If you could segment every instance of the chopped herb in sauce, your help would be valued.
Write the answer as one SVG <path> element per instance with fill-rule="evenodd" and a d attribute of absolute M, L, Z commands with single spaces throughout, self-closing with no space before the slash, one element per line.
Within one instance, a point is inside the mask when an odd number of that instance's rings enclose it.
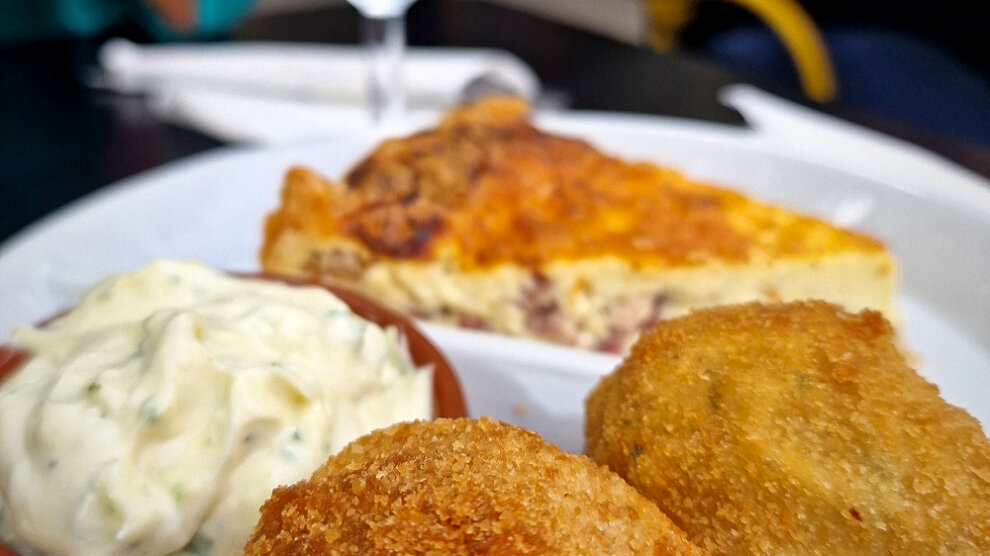
<path fill-rule="evenodd" d="M 354 411 L 377 427 L 397 419 L 427 418 L 431 406 L 429 377 L 392 352 L 403 348 L 391 335 L 368 343 L 366 335 L 385 335 L 352 315 L 340 301 L 311 291 L 265 283 L 239 283 L 195 265 L 163 262 L 98 288 L 72 311 L 80 316 L 43 335 L 15 334 L 31 352 L 56 347 L 59 353 L 101 354 L 85 365 L 54 366 L 57 357 L 38 357 L 22 371 L 33 373 L 33 397 L 13 406 L 0 384 L 0 421 L 17 414 L 25 436 L 40 435 L 48 420 L 28 418 L 41 401 L 47 401 L 64 371 L 71 388 L 71 411 L 46 403 L 59 417 L 54 436 L 35 443 L 0 445 L 0 468 L 4 461 L 30 461 L 29 489 L 10 489 L 7 479 L 0 481 L 0 497 L 29 490 L 26 497 L 12 501 L 27 509 L 42 501 L 51 511 L 32 513 L 0 508 L 5 532 L 16 527 L 36 532 L 43 540 L 24 539 L 24 544 L 42 544 L 49 535 L 70 546 L 77 531 L 67 521 L 84 504 L 87 524 L 102 545 L 86 552 L 127 555 L 209 556 L 232 553 L 242 544 L 255 523 L 257 510 L 276 483 L 257 489 L 244 487 L 296 473 L 301 479 L 309 474 L 302 463 L 339 451 L 340 430 L 349 431 L 352 421 L 334 418 L 341 410 Z M 351 372 L 382 381 L 381 389 L 394 401 L 386 411 L 340 404 L 366 400 L 370 393 L 363 380 L 350 388 Z M 123 521 L 137 513 L 159 524 L 120 539 L 114 535 Z M 231 510 L 200 517 L 202 489 Z M 133 482 L 147 460 L 160 467 Z M 333 327 L 319 321 L 323 313 L 334 315 Z M 179 537 L 162 538 L 162 531 L 183 531 Z M 326 367 L 325 362 L 342 358 L 345 364 Z M 171 544 L 188 540 L 183 548 Z"/>
<path fill-rule="evenodd" d="M 153 399 L 149 397 L 141 406 L 139 410 L 140 418 L 146 423 L 150 425 L 157 424 L 160 418 L 160 410 L 155 404 Z"/>
<path fill-rule="evenodd" d="M 204 535 L 196 533 L 183 549 L 183 552 L 199 556 L 207 556 L 211 554 L 212 548 L 214 543 L 213 539 Z"/>
<path fill-rule="evenodd" d="M 170 492 L 172 497 L 177 503 L 181 503 L 185 499 L 187 495 L 187 491 L 185 486 L 181 483 L 176 483 L 171 486 Z"/>

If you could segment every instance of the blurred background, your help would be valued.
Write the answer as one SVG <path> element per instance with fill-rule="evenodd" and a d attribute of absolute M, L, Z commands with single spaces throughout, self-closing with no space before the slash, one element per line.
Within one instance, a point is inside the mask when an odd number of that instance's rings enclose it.
<path fill-rule="evenodd" d="M 407 32 L 410 45 L 498 48 L 510 53 L 532 68 L 542 84 L 542 100 L 555 107 L 659 114 L 743 126 L 743 117 L 718 102 L 718 91 L 728 83 L 747 82 L 783 97 L 924 146 L 987 176 L 990 171 L 990 53 L 977 3 L 960 0 L 800 0 L 419 0 L 408 9 Z M 101 45 L 111 37 L 125 37 L 137 43 L 256 41 L 353 44 L 361 41 L 359 15 L 345 0 L 49 0 L 34 2 L 0 0 L 0 220 L 0 241 L 56 207 L 111 182 L 157 165 L 226 144 L 216 137 L 156 120 L 141 97 L 104 89 L 93 76 Z"/>
<path fill-rule="evenodd" d="M 914 127 L 990 146 L 990 52 L 979 4 L 963 0 L 802 0 L 795 5 L 804 10 L 822 38 L 835 80 L 835 94 L 824 100 L 837 109 L 890 120 L 890 124 Z M 730 1 L 718 0 L 491 0 L 498 4 L 625 42 L 664 51 L 679 50 L 731 70 L 767 88 L 796 97 L 803 97 L 799 73 L 780 33 L 758 14 L 780 12 L 781 0 Z M 260 0 L 245 22 L 232 35 L 247 38 L 264 36 L 264 19 L 320 9 L 335 0 Z M 429 28 L 410 28 L 412 42 L 429 42 Z M 556 60 L 559 64 L 580 63 L 575 60 Z"/>

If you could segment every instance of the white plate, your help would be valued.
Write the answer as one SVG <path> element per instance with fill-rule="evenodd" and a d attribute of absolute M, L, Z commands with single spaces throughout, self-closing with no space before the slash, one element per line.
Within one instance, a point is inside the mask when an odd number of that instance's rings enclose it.
<path fill-rule="evenodd" d="M 945 399 L 967 409 L 985 425 L 990 422 L 990 227 L 990 189 L 980 186 L 942 188 L 936 183 L 878 181 L 785 155 L 745 130 L 652 117 L 573 113 L 541 116 L 543 127 L 583 137 L 609 152 L 676 166 L 693 176 L 732 187 L 763 200 L 775 202 L 874 234 L 886 242 L 901 263 L 904 331 L 908 345 L 921 356 L 919 371 L 940 386 Z M 224 149 L 175 163 L 107 187 L 35 224 L 0 248 L 0 337 L 6 337 L 11 325 L 36 321 L 71 303 L 82 289 L 106 275 L 139 267 L 155 258 L 193 258 L 229 270 L 256 270 L 263 217 L 276 206 L 284 169 L 293 164 L 306 164 L 330 176 L 338 176 L 377 142 L 370 136 L 319 144 L 271 149 Z M 460 373 L 472 414 L 489 415 L 533 429 L 570 451 L 582 450 L 583 400 L 599 376 L 610 371 L 618 361 L 616 357 L 473 332 L 426 326 L 426 330 L 446 352 Z"/>

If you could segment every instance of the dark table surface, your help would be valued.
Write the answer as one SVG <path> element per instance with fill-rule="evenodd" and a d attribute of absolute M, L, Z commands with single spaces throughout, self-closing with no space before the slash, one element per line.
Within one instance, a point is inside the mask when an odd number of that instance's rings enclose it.
<path fill-rule="evenodd" d="M 100 41 L 79 39 L 27 45 L 0 46 L 0 242 L 51 211 L 119 179 L 197 153 L 222 147 L 222 143 L 193 131 L 160 122 L 150 113 L 141 98 L 88 89 L 82 85 L 82 76 L 93 67 Z M 570 108 L 648 113 L 745 126 L 741 116 L 716 102 L 716 92 L 723 86 L 747 79 L 682 53 L 660 54 L 483 2 L 423 0 L 413 6 L 407 19 L 411 44 L 496 47 L 511 51 L 533 67 L 546 87 L 564 99 Z M 256 18 L 243 23 L 233 34 L 233 40 L 281 40 L 348 43 L 357 41 L 358 18 L 349 7 L 330 7 L 320 11 Z M 824 110 L 924 146 L 990 177 L 990 150 L 944 137 L 938 137 L 863 114 L 845 113 L 835 105 Z"/>

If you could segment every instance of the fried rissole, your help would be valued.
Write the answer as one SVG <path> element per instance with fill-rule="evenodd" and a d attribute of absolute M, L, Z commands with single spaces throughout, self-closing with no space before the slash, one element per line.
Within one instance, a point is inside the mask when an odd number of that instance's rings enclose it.
<path fill-rule="evenodd" d="M 261 510 L 261 519 L 246 547 L 246 555 L 402 554 L 640 554 L 693 555 L 704 554 L 651 503 L 611 472 L 584 457 L 563 452 L 529 431 L 489 420 L 441 419 L 431 422 L 406 423 L 379 430 L 356 440 L 314 473 L 310 480 L 277 489 Z"/>
<path fill-rule="evenodd" d="M 780 301 L 822 298 L 855 310 L 868 307 L 892 315 L 895 286 L 895 261 L 878 240 L 689 178 L 671 168 L 613 157 L 586 142 L 539 129 L 529 120 L 527 104 L 516 99 L 492 98 L 453 110 L 433 129 L 383 142 L 336 184 L 303 167 L 286 173 L 281 205 L 266 221 L 261 263 L 265 272 L 341 282 L 396 309 L 431 321 L 624 354 L 638 334 L 659 320 L 679 316 L 697 307 L 754 301 Z"/>
<path fill-rule="evenodd" d="M 821 301 L 764 306 L 757 303 L 698 311 L 686 317 L 661 324 L 641 338 L 618 369 L 600 382 L 587 401 L 586 450 L 593 459 L 609 466 L 656 503 L 693 541 L 715 554 L 990 554 L 990 444 L 974 417 L 940 399 L 937 388 L 910 369 L 893 342 L 891 326 L 877 312 L 850 314 Z"/>

